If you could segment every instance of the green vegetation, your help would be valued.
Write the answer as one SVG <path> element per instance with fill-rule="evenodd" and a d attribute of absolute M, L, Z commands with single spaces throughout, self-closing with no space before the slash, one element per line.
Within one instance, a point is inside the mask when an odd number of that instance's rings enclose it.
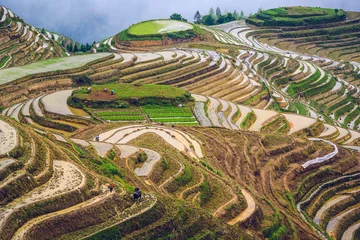
<path fill-rule="evenodd" d="M 206 15 L 201 15 L 199 11 L 196 12 L 194 16 L 194 22 L 198 24 L 203 24 L 208 26 L 213 25 L 221 24 L 237 20 L 240 20 L 245 19 L 244 11 L 243 13 L 242 9 L 239 14 L 235 9 L 233 12 L 227 12 L 226 9 L 224 13 L 223 14 L 219 7 L 217 7 L 215 12 L 213 8 L 210 8 L 209 13 Z"/>
<path fill-rule="evenodd" d="M 184 170 L 184 171 L 182 175 L 178 177 L 175 178 L 175 181 L 178 186 L 184 186 L 189 183 L 192 179 L 193 176 L 191 168 L 187 165 L 185 163 Z"/>
<path fill-rule="evenodd" d="M 152 105 L 142 106 L 143 111 L 148 115 L 151 120 L 151 121 L 156 122 L 163 123 L 187 125 L 198 125 L 198 123 L 194 117 L 190 108 L 188 107 L 178 107 L 170 106 Z"/>
<path fill-rule="evenodd" d="M 244 130 L 247 130 L 256 120 L 256 116 L 254 112 L 249 112 L 245 117 L 241 123 L 240 124 L 240 128 Z"/>
<path fill-rule="evenodd" d="M 93 85 L 91 91 L 86 89 L 82 89 L 74 91 L 70 101 L 76 103 L 81 102 L 88 106 L 91 106 L 97 108 L 101 108 L 110 107 L 110 105 L 114 105 L 114 107 L 127 107 L 127 105 L 165 104 L 175 105 L 181 103 L 186 103 L 191 100 L 191 95 L 184 90 L 170 86 L 149 84 L 145 85 L 137 85 L 122 83 L 115 83 L 117 84 Z M 112 94 L 111 90 L 114 90 L 114 94 Z"/>
<path fill-rule="evenodd" d="M 107 111 L 95 112 L 96 116 L 104 120 L 115 121 L 143 121 L 146 119 L 145 118 L 142 113 L 143 112 L 137 111 L 122 111 L 117 109 L 113 111 Z"/>
<path fill-rule="evenodd" d="M 187 22 L 187 19 L 183 18 L 181 14 L 177 13 L 173 13 L 170 17 L 171 20 L 175 20 L 180 21 Z"/>
<path fill-rule="evenodd" d="M 202 35 L 201 28 L 190 23 L 186 23 L 182 21 L 168 20 L 150 20 L 133 25 L 129 28 L 122 31 L 118 34 L 119 41 L 133 41 L 156 40 L 160 40 L 168 38 L 173 39 L 189 39 L 193 38 L 198 35 Z"/>
<path fill-rule="evenodd" d="M 346 19 L 346 12 L 340 9 L 334 9 L 314 7 L 307 7 L 297 6 L 295 7 L 284 7 L 272 9 L 261 11 L 249 17 L 245 22 L 258 26 L 301 26 L 319 24 L 334 22 L 342 21 Z"/>
<path fill-rule="evenodd" d="M 141 152 L 138 154 L 137 161 L 139 163 L 141 163 L 145 162 L 148 158 L 149 157 L 145 154 L 147 153 Z"/>
<path fill-rule="evenodd" d="M 141 36 L 152 35 L 156 35 L 175 32 L 184 31 L 192 29 L 193 27 L 191 24 L 173 20 L 151 20 L 153 21 L 149 21 L 141 22 L 131 26 L 128 30 L 128 33 L 131 35 Z"/>
<path fill-rule="evenodd" d="M 208 180 L 205 180 L 200 186 L 200 203 L 201 205 L 207 203 L 211 198 L 213 194 L 211 186 Z"/>
<path fill-rule="evenodd" d="M 7 63 L 10 58 L 10 56 L 7 56 L 3 57 L 0 61 L 0 68 L 4 67 L 5 63 Z"/>
<path fill-rule="evenodd" d="M 306 108 L 302 103 L 296 102 L 295 101 L 294 105 L 298 110 L 299 114 L 302 115 L 307 116 L 307 112 Z"/>

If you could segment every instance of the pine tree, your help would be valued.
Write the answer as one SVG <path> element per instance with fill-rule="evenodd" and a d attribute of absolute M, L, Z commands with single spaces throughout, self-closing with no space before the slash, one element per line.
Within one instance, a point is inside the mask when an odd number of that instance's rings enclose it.
<path fill-rule="evenodd" d="M 222 14 L 221 15 L 221 11 L 219 7 L 216 8 L 216 15 L 218 20 L 220 18 Z"/>
<path fill-rule="evenodd" d="M 215 18 L 215 13 L 213 8 L 210 8 L 209 12 L 208 16 L 209 15 L 214 18 Z"/>
<path fill-rule="evenodd" d="M 196 11 L 195 15 L 194 16 L 194 23 L 198 24 L 202 23 L 201 22 L 202 17 L 199 11 Z"/>
<path fill-rule="evenodd" d="M 240 15 L 240 19 L 244 19 L 245 17 L 244 13 L 241 9 Z"/>
<path fill-rule="evenodd" d="M 239 20 L 240 18 L 240 17 L 236 10 L 234 10 L 233 15 L 234 20 Z"/>

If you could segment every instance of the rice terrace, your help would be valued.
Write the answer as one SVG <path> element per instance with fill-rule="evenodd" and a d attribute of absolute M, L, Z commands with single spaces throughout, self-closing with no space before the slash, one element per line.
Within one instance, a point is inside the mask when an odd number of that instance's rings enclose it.
<path fill-rule="evenodd" d="M 158 19 L 145 20 L 147 15 L 136 17 L 137 21 L 113 31 L 112 35 L 90 43 L 80 43 L 64 34 L 31 25 L 17 13 L 17 5 L 0 7 L 0 240 L 23 239 L 225 239 L 313 240 L 317 239 L 360 240 L 360 9 L 352 9 L 328 8 L 301 6 L 286 6 L 258 11 L 248 15 L 236 8 L 223 11 L 218 7 L 203 15 L 184 0 L 184 6 L 194 12 L 193 19 L 185 19 L 179 9 L 165 20 L 161 13 Z M 49 8 L 56 6 L 49 2 Z"/>

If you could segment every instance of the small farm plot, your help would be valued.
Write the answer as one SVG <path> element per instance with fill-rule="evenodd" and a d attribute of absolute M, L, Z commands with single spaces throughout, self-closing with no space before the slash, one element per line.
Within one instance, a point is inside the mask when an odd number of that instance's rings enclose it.
<path fill-rule="evenodd" d="M 183 125 L 188 126 L 199 125 L 199 124 L 195 118 L 190 108 L 188 107 L 184 107 L 164 106 L 146 106 L 142 107 L 143 111 L 147 114 L 152 122 L 163 123 L 168 124 Z"/>
<path fill-rule="evenodd" d="M 99 111 L 95 113 L 97 117 L 107 121 L 130 121 L 128 122 L 135 121 L 145 121 L 145 118 L 143 114 L 140 110 L 131 110 L 125 109 L 127 110 L 112 109 L 108 109 L 110 110 L 103 111 Z"/>

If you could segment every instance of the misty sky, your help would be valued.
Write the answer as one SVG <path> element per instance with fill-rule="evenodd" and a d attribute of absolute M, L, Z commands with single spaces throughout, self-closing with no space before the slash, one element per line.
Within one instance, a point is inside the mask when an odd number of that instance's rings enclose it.
<path fill-rule="evenodd" d="M 168 18 L 172 13 L 177 12 L 181 14 L 191 22 L 195 13 L 198 9 L 201 14 L 206 14 L 211 7 L 219 7 L 223 10 L 232 11 L 236 9 L 239 13 L 242 9 L 246 15 L 254 13 L 261 7 L 265 9 L 283 6 L 293 6 L 297 5 L 326 7 L 333 8 L 340 8 L 346 10 L 360 11 L 360 0 L 250 0 L 146 0 L 40 0 L 0 0 L 0 5 L 4 5 L 12 10 L 29 24 L 62 34 L 82 43 L 97 41 L 113 35 L 126 28 L 130 25 L 144 20 L 153 19 Z"/>

